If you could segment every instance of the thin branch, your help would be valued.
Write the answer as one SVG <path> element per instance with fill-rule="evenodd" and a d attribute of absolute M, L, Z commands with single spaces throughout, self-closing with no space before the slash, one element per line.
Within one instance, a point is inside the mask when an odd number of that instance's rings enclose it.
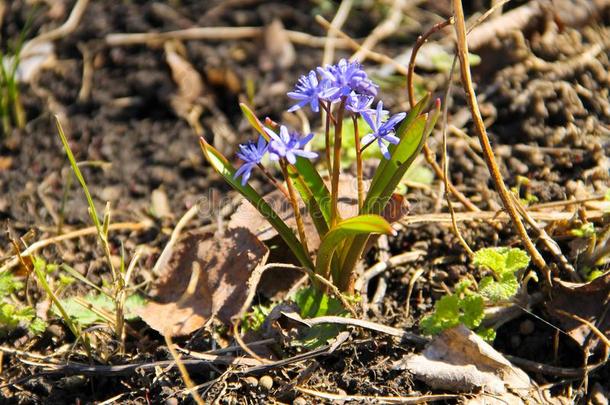
<path fill-rule="evenodd" d="M 468 103 L 479 140 L 481 144 L 484 156 L 493 181 L 505 208 L 511 218 L 517 232 L 521 238 L 524 246 L 530 255 L 535 265 L 544 272 L 547 283 L 550 283 L 550 272 L 544 259 L 538 251 L 536 247 L 529 237 L 510 195 L 505 185 L 498 166 L 481 116 L 472 82 L 469 62 L 468 61 L 468 47 L 466 41 L 466 30 L 463 10 L 461 0 L 452 0 L 455 16 L 455 28 L 457 37 L 458 51 L 462 84 L 467 95 Z"/>
<path fill-rule="evenodd" d="M 263 27 L 243 26 L 245 27 L 195 27 L 182 30 L 169 31 L 165 32 L 133 33 L 114 33 L 108 34 L 105 38 L 106 44 L 110 46 L 121 46 L 136 45 L 159 42 L 164 42 L 170 40 L 227 40 L 250 39 L 263 35 L 265 28 Z M 327 37 L 317 37 L 302 32 L 286 30 L 286 33 L 290 41 L 296 44 L 312 47 L 322 48 L 326 45 Z M 337 39 L 335 43 L 335 47 L 346 48 L 350 47 L 344 39 Z"/>
<path fill-rule="evenodd" d="M 310 327 L 323 324 L 333 324 L 351 326 L 355 326 L 400 338 L 401 340 L 410 342 L 419 345 L 428 343 L 430 339 L 400 329 L 377 323 L 360 319 L 335 316 L 324 316 L 306 319 L 301 318 L 297 313 L 282 312 L 283 315 L 290 319 L 301 323 Z"/>
<path fill-rule="evenodd" d="M 341 29 L 347 18 L 351 10 L 353 4 L 353 0 L 343 0 L 340 5 L 331 23 L 331 26 L 337 29 Z M 329 30 L 327 34 L 327 39 L 326 43 L 324 47 L 324 51 L 322 61 L 322 66 L 329 64 L 333 61 L 334 57 L 334 52 L 336 40 L 336 35 L 334 31 Z"/>
<path fill-rule="evenodd" d="M 362 62 L 368 54 L 368 50 L 373 49 L 378 42 L 394 33 L 399 27 L 403 17 L 403 9 L 406 5 L 406 0 L 393 0 L 392 4 L 387 17 L 380 24 L 376 26 L 363 42 L 361 47 L 349 60 Z"/>

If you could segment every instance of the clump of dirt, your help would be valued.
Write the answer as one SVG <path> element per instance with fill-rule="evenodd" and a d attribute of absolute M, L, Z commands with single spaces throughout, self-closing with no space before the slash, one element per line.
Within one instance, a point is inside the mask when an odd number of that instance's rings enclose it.
<path fill-rule="evenodd" d="M 587 182 L 592 181 L 595 189 L 601 189 L 608 180 L 610 166 L 608 161 L 610 125 L 610 31 L 607 27 L 586 27 L 581 30 L 567 28 L 560 32 L 551 30 L 542 34 L 537 34 L 527 40 L 518 32 L 505 39 L 504 46 L 519 57 L 520 62 L 502 69 L 496 73 L 484 93 L 487 99 L 498 110 L 492 129 L 500 143 L 512 146 L 510 155 L 519 160 L 510 165 L 511 171 L 524 174 L 535 180 L 543 180 L 563 186 L 566 194 L 562 196 L 552 193 L 545 198 L 569 197 L 572 193 L 565 187 L 567 182 L 577 178 Z M 539 150 L 524 147 L 522 144 L 543 147 Z"/>

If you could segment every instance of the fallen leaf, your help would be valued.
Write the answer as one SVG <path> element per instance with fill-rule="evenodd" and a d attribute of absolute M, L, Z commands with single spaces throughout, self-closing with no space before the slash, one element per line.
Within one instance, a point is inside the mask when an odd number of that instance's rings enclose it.
<path fill-rule="evenodd" d="M 410 354 L 394 364 L 394 369 L 407 370 L 417 379 L 422 381 L 434 389 L 446 390 L 463 393 L 479 393 L 465 403 L 507 404 L 543 403 L 538 390 L 525 372 L 514 366 L 500 353 L 494 349 L 475 333 L 461 325 L 454 328 L 447 329 L 432 340 L 421 354 Z"/>
<path fill-rule="evenodd" d="M 560 313 L 561 311 L 576 315 L 596 325 L 601 332 L 610 338 L 610 316 L 606 315 L 601 323 L 597 325 L 597 321 L 603 313 L 610 300 L 610 271 L 590 282 L 581 284 L 562 281 L 557 279 L 553 280 L 553 288 L 551 292 L 551 298 L 546 304 L 546 308 L 553 317 L 560 323 L 560 327 L 582 346 L 592 331 L 589 327 L 578 320 Z M 594 334 L 591 348 L 596 346 L 600 343 L 598 338 Z"/>
<path fill-rule="evenodd" d="M 216 317 L 227 324 L 242 313 L 249 298 L 252 294 L 249 279 L 254 270 L 265 263 L 268 255 L 268 248 L 246 228 L 234 228 L 226 231 L 224 235 L 218 237 L 211 233 L 193 233 L 186 236 L 176 244 L 167 263 L 162 269 L 156 288 L 152 295 L 153 301 L 136 312 L 154 329 L 162 333 L 168 333 L 174 336 L 188 334 L 202 327 L 212 317 Z"/>
<path fill-rule="evenodd" d="M 283 69 L 291 67 L 294 63 L 296 59 L 296 53 L 293 45 L 290 40 L 282 22 L 278 19 L 274 19 L 265 29 L 264 33 L 265 47 L 265 52 L 261 56 L 260 65 L 262 70 L 267 71 L 275 67 Z"/>
<path fill-rule="evenodd" d="M 199 73 L 178 51 L 180 43 L 169 41 L 165 43 L 166 61 L 171 70 L 173 80 L 178 87 L 177 92 L 170 99 L 171 105 L 176 115 L 185 120 L 194 128 L 198 129 L 200 125 L 198 121 L 202 111 L 202 107 L 197 101 L 204 91 L 203 79 Z"/>

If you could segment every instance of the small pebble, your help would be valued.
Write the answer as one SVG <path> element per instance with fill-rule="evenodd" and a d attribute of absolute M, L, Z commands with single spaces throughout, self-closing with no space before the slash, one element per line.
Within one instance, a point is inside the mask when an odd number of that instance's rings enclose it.
<path fill-rule="evenodd" d="M 523 335 L 528 335 L 534 332 L 535 328 L 534 322 L 528 319 L 520 323 L 519 328 L 519 332 Z"/>
<path fill-rule="evenodd" d="M 258 379 L 257 378 L 252 376 L 249 376 L 245 378 L 245 380 L 246 384 L 251 387 L 257 387 L 259 383 Z"/>
<path fill-rule="evenodd" d="M 308 402 L 304 397 L 298 396 L 300 397 L 295 398 L 293 402 L 293 405 L 307 405 L 308 403 Z"/>
<path fill-rule="evenodd" d="M 259 381 L 259 384 L 261 388 L 268 391 L 269 390 L 273 387 L 273 381 L 272 377 L 266 375 L 262 377 L 261 377 Z"/>

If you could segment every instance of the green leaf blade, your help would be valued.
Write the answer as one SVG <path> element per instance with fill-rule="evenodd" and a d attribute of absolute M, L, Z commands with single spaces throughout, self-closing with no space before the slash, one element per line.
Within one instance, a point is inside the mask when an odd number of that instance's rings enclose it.
<path fill-rule="evenodd" d="M 358 235 L 368 235 L 372 233 L 392 234 L 393 230 L 390 224 L 383 218 L 377 215 L 362 215 L 353 217 L 340 222 L 332 229 L 328 233 L 321 243 L 318 253 L 316 264 L 316 273 L 328 278 L 332 258 L 336 250 L 346 238 Z"/>

